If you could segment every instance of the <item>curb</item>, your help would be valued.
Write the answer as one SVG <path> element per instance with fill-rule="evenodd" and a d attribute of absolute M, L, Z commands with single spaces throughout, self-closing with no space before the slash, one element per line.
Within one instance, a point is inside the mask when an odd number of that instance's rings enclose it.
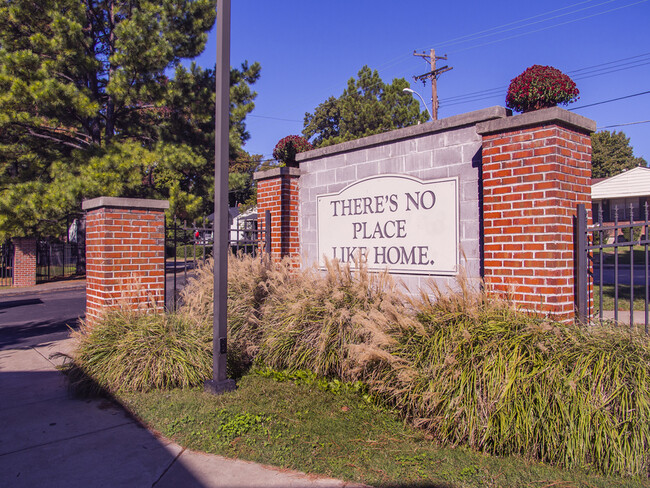
<path fill-rule="evenodd" d="M 43 293 L 67 290 L 84 289 L 86 288 L 86 281 L 84 278 L 83 280 L 65 281 L 46 283 L 33 286 L 16 288 L 8 288 L 0 291 L 0 298 L 8 296 L 14 296 L 28 294 Z"/>

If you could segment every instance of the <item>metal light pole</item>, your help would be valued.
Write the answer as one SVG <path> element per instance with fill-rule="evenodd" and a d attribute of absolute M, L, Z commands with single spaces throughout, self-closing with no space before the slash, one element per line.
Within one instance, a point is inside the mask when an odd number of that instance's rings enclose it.
<path fill-rule="evenodd" d="M 426 103 L 421 95 L 417 92 L 409 88 L 404 88 L 403 91 L 406 92 L 417 95 L 419 97 L 423 104 L 431 120 L 433 120 L 433 117 L 426 104 Z"/>
<path fill-rule="evenodd" d="M 229 93 L 230 70 L 230 0 L 217 0 L 217 39 L 215 129 L 215 174 L 213 251 L 214 265 L 213 369 L 213 379 L 205 382 L 205 390 L 217 394 L 236 389 L 235 381 L 226 379 L 227 338 L 227 306 L 228 200 L 229 133 L 229 110 L 230 106 Z"/>

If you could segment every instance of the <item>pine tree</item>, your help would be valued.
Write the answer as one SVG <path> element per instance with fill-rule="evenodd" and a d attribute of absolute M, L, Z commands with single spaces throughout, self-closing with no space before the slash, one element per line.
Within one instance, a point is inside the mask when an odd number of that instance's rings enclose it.
<path fill-rule="evenodd" d="M 311 142 L 316 146 L 329 145 L 404 127 L 428 120 L 427 114 L 420 112 L 420 104 L 408 93 L 402 91 L 410 86 L 404 78 L 394 79 L 391 84 L 385 84 L 379 76 L 377 71 L 365 66 L 358 72 L 358 79 L 352 77 L 348 82 L 347 87 L 339 98 L 330 97 L 316 108 L 314 114 L 305 113 L 303 134 L 308 138 L 313 138 Z"/>
<path fill-rule="evenodd" d="M 56 223 L 69 211 L 79 208 L 81 199 L 101 195 L 170 198 L 174 212 L 189 216 L 205 211 L 211 197 L 214 150 L 214 71 L 193 66 L 184 69 L 179 61 L 197 56 L 204 48 L 208 32 L 215 20 L 215 0 L 133 0 L 129 1 L 103 0 L 4 0 L 0 2 L 0 240 L 6 237 L 60 232 Z M 255 96 L 249 86 L 259 78 L 260 65 L 244 63 L 240 69 L 231 69 L 231 155 L 239 154 L 246 139 L 245 116 L 252 110 Z"/>
<path fill-rule="evenodd" d="M 591 138 L 592 144 L 592 177 L 597 178 L 609 177 L 620 173 L 627 169 L 631 169 L 638 166 L 646 166 L 646 161 L 642 158 L 633 156 L 633 148 L 629 145 L 630 139 L 622 132 L 612 132 L 606 130 L 594 133 Z"/>

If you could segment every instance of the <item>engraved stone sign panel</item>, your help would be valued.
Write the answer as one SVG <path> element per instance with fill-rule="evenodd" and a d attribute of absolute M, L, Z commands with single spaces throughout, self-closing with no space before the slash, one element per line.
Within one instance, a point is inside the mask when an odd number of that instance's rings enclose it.
<path fill-rule="evenodd" d="M 410 176 L 389 174 L 359 180 L 336 193 L 317 196 L 317 218 L 319 266 L 324 267 L 325 259 L 336 259 L 354 264 L 354 259 L 363 259 L 372 271 L 388 269 L 390 273 L 438 275 L 453 275 L 459 272 L 459 178 L 451 178 L 423 181 Z"/>

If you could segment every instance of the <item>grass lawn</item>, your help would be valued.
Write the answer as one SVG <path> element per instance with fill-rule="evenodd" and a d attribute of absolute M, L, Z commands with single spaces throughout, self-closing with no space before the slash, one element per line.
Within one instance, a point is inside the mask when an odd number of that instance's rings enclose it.
<path fill-rule="evenodd" d="M 618 311 L 630 311 L 630 285 L 619 285 L 618 290 Z M 634 288 L 634 310 L 645 311 L 645 285 L 636 285 Z M 614 285 L 603 285 L 603 310 L 614 310 Z M 600 286 L 594 285 L 593 297 L 596 311 L 600 309 Z"/>
<path fill-rule="evenodd" d="M 630 265 L 630 246 L 621 246 L 618 250 L 618 265 Z M 645 265 L 645 246 L 634 246 L 634 263 L 637 265 Z M 615 261 L 615 253 L 614 248 L 607 248 L 603 250 L 603 262 L 607 265 L 614 265 Z M 600 261 L 600 251 L 594 249 L 593 254 L 593 262 L 596 266 Z M 649 250 L 649 261 L 650 259 L 650 248 Z"/>
<path fill-rule="evenodd" d="M 461 448 L 442 448 L 426 438 L 423 433 L 406 426 L 392 413 L 365 402 L 358 393 L 322 391 L 313 385 L 297 384 L 290 381 L 281 382 L 255 375 L 248 375 L 239 380 L 237 391 L 220 396 L 213 396 L 198 389 L 121 394 L 119 400 L 147 425 L 188 448 L 331 477 L 385 487 L 532 487 L 539 488 L 562 487 L 641 487 L 649 484 L 633 479 L 607 478 L 580 471 L 568 471 L 518 457 L 499 458 L 480 454 Z"/>

